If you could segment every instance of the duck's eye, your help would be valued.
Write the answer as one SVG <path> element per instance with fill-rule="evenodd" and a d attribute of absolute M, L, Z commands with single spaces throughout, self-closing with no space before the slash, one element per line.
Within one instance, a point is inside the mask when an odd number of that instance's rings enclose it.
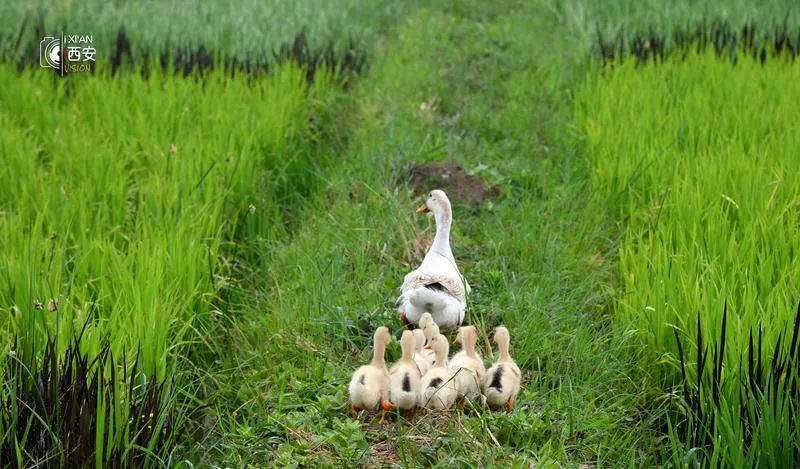
<path fill-rule="evenodd" d="M 432 193 L 433 192 L 429 193 L 429 197 L 432 197 Z"/>

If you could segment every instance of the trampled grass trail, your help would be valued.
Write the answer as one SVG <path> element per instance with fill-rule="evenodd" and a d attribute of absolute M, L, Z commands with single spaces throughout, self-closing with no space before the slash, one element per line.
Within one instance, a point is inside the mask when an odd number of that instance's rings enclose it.
<path fill-rule="evenodd" d="M 796 0 L 699 2 L 632 1 L 413 0 L 364 4 L 353 0 L 211 4 L 177 13 L 217 21 L 208 29 L 166 15 L 145 15 L 137 3 L 29 1 L 0 6 L 0 82 L 0 242 L 0 374 L 0 465 L 170 466 L 355 466 L 649 466 L 658 464 L 787 467 L 800 457 L 796 412 L 800 402 L 800 311 L 795 316 L 800 189 L 792 176 L 797 173 L 800 4 Z M 478 327 L 480 351 L 487 363 L 494 359 L 487 335 L 500 323 L 511 330 L 511 353 L 524 370 L 523 390 L 513 414 L 455 412 L 378 425 L 375 415 L 351 421 L 345 388 L 353 369 L 369 360 L 374 328 L 387 325 L 397 340 L 403 328 L 393 308 L 402 277 L 420 261 L 434 224 L 413 210 L 433 185 L 411 188 L 410 168 L 426 162 L 452 162 L 498 191 L 480 204 L 454 194 L 453 251 L 473 289 L 466 321 Z M 58 79 L 38 66 L 38 43 L 44 30 L 96 25 L 99 56 L 94 72 Z M 151 12 L 175 9 L 171 2 L 147 2 Z M 389 362 L 400 356 L 396 340 L 388 350 Z"/>
<path fill-rule="evenodd" d="M 359 463 L 502 464 L 527 461 L 564 464 L 642 464 L 649 461 L 655 448 L 643 408 L 647 398 L 629 373 L 634 367 L 636 352 L 625 337 L 607 331 L 605 310 L 611 290 L 613 259 L 608 259 L 607 222 L 589 205 L 588 172 L 579 139 L 568 130 L 572 110 L 564 90 L 576 76 L 581 58 L 569 42 L 558 15 L 545 7 L 511 2 L 503 7 L 469 1 L 453 6 L 441 2 L 400 19 L 396 30 L 378 49 L 369 74 L 352 92 L 348 118 L 352 123 L 346 151 L 314 172 L 318 189 L 304 201 L 295 230 L 250 266 L 251 288 L 232 297 L 232 342 L 206 379 L 210 390 L 219 393 L 201 457 L 234 462 L 320 463 L 353 464 Z M 383 428 L 349 419 L 345 386 L 353 369 L 369 359 L 372 333 L 378 325 L 388 325 L 396 340 L 403 328 L 392 307 L 402 276 L 421 259 L 416 240 L 432 236 L 432 223 L 412 212 L 420 197 L 406 187 L 407 173 L 413 162 L 452 161 L 501 188 L 501 197 L 474 207 L 455 201 L 453 250 L 473 288 L 466 322 L 476 325 L 482 340 L 499 323 L 511 329 L 513 355 L 524 370 L 525 380 L 517 410 L 512 415 L 453 413 L 446 417 L 428 416 L 407 424 L 394 418 Z M 391 361 L 400 355 L 396 341 L 387 352 Z M 480 345 L 487 362 L 495 357 L 489 349 Z"/>

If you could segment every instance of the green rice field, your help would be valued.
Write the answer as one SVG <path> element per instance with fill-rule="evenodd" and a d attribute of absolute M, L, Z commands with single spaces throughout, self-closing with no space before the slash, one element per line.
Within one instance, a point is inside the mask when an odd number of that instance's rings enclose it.
<path fill-rule="evenodd" d="M 0 8 L 0 315 L 0 467 L 418 467 L 793 467 L 800 458 L 800 284 L 800 125 L 800 6 L 794 2 L 611 2 L 603 8 L 585 0 L 353 2 L 83 2 L 9 1 Z M 522 390 L 511 413 L 469 407 L 408 418 L 393 411 L 382 426 L 370 412 L 352 419 L 347 388 L 354 369 L 370 361 L 374 330 L 387 325 L 393 337 L 385 356 L 390 363 L 400 358 L 401 321 L 394 306 L 404 275 L 418 266 L 434 233 L 433 221 L 413 212 L 432 188 L 446 189 L 453 204 L 452 252 L 471 287 L 465 322 L 478 328 L 478 348 L 488 368 L 498 355 L 490 334 L 501 323 L 511 331 L 511 353 L 522 371 Z M 39 37 L 67 31 L 93 34 L 99 57 L 92 71 L 61 76 L 39 66 Z M 456 176 L 423 172 L 435 162 Z"/>

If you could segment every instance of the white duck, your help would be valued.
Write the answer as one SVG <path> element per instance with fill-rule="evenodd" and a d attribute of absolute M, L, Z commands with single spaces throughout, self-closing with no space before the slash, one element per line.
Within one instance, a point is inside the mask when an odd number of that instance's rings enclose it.
<path fill-rule="evenodd" d="M 384 358 L 386 347 L 391 340 L 388 328 L 382 326 L 377 329 L 374 335 L 373 346 L 373 356 L 370 364 L 359 367 L 353 375 L 348 388 L 352 412 L 355 420 L 358 408 L 370 410 L 376 409 L 379 405 L 385 410 L 380 422 L 383 423 L 386 411 L 390 408 L 389 398 L 389 375 Z"/>
<path fill-rule="evenodd" d="M 413 333 L 415 344 L 413 359 L 417 366 L 421 375 L 423 375 L 428 371 L 431 366 L 431 362 L 427 358 L 427 354 L 428 350 L 424 350 L 423 348 L 426 342 L 426 338 L 422 329 L 414 329 Z"/>
<path fill-rule="evenodd" d="M 447 356 L 449 349 L 449 345 L 445 336 L 438 334 L 427 346 L 435 350 L 436 358 L 436 364 L 423 376 L 418 401 L 418 406 L 430 409 L 448 409 L 454 404 L 457 398 L 457 391 L 452 374 L 447 366 Z"/>
<path fill-rule="evenodd" d="M 463 322 L 466 306 L 466 296 L 469 292 L 469 287 L 459 270 L 452 253 L 449 240 L 452 221 L 451 204 L 446 194 L 440 190 L 434 190 L 429 193 L 427 200 L 417 211 L 422 212 L 433 212 L 436 224 L 436 232 L 433 242 L 420 267 L 405 276 L 400 295 L 395 305 L 404 322 L 418 324 L 423 313 L 428 312 L 443 331 L 457 328 Z"/>
<path fill-rule="evenodd" d="M 481 357 L 477 352 L 475 348 L 477 340 L 477 331 L 475 326 L 461 326 L 454 343 L 462 343 L 462 349 L 452 357 L 449 363 L 449 368 L 454 375 L 459 398 L 465 398 L 475 402 L 479 401 L 481 394 L 481 388 L 485 379 L 486 371 Z"/>
<path fill-rule="evenodd" d="M 487 371 L 484 383 L 484 394 L 491 409 L 506 406 L 509 413 L 513 410 L 521 385 L 521 371 L 509 354 L 510 337 L 507 328 L 500 326 L 495 329 L 494 340 L 498 345 L 500 356 L 497 362 Z"/>
<path fill-rule="evenodd" d="M 398 408 L 411 411 L 415 408 L 420 386 L 421 376 L 419 369 L 413 359 L 415 340 L 413 332 L 406 329 L 403 333 L 400 341 L 402 350 L 402 356 L 391 368 L 389 374 L 389 400 L 391 404 L 391 408 Z"/>

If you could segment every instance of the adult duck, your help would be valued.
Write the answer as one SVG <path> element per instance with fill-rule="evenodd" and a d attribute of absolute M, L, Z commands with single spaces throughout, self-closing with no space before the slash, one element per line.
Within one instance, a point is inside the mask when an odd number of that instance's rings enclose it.
<path fill-rule="evenodd" d="M 466 306 L 466 296 L 469 292 L 469 286 L 461 274 L 453 256 L 450 244 L 450 232 L 452 224 L 452 215 L 451 204 L 444 191 L 434 190 L 429 193 L 425 203 L 416 211 L 422 213 L 431 212 L 435 218 L 436 232 L 433 242 L 419 268 L 407 274 L 401 287 L 401 294 L 395 305 L 403 321 L 417 325 L 422 315 L 427 312 L 431 314 L 436 324 L 443 330 L 450 330 L 460 326 L 464 318 Z"/>

